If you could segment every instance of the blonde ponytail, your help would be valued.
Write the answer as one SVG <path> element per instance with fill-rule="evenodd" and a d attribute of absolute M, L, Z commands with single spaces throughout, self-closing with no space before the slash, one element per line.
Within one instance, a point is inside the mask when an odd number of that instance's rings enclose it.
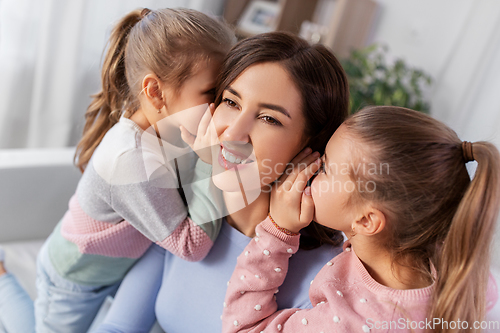
<path fill-rule="evenodd" d="M 492 144 L 485 142 L 477 142 L 472 145 L 473 155 L 478 164 L 475 175 L 460 203 L 444 242 L 441 254 L 438 258 L 438 277 L 430 314 L 430 318 L 438 318 L 443 321 L 451 322 L 464 321 L 468 322 L 468 330 L 452 329 L 443 325 L 435 328 L 434 332 L 480 332 L 472 327 L 473 322 L 485 319 L 486 291 L 489 274 L 490 258 L 490 246 L 497 221 L 500 202 L 500 156 L 498 151 Z"/>
<path fill-rule="evenodd" d="M 120 20 L 113 29 L 110 36 L 108 49 L 104 59 L 101 77 L 102 86 L 102 90 L 98 93 L 92 96 L 93 100 L 89 106 L 85 114 L 86 123 L 85 124 L 82 138 L 77 146 L 75 157 L 75 165 L 83 172 L 93 153 L 109 129 L 118 122 L 122 110 L 129 94 L 125 68 L 125 52 L 128 36 L 131 30 L 141 19 L 141 10 L 135 10 L 130 13 Z"/>
<path fill-rule="evenodd" d="M 146 74 L 153 73 L 163 82 L 167 82 L 179 91 L 184 82 L 191 77 L 201 61 L 209 61 L 213 58 L 222 60 L 236 40 L 234 33 L 226 24 L 197 11 L 183 8 L 175 9 L 166 9 L 154 10 L 145 9 L 133 11 L 120 20 L 111 32 L 108 49 L 104 59 L 102 74 L 102 90 L 94 96 L 85 116 L 86 120 L 82 138 L 77 147 L 74 164 L 83 172 L 95 150 L 108 130 L 117 122 L 122 114 L 128 118 L 141 107 L 138 98 L 140 93 L 142 80 Z"/>
<path fill-rule="evenodd" d="M 430 322 L 439 320 L 444 325 L 436 325 L 431 332 L 480 332 L 472 327 L 475 321 L 484 320 L 486 301 L 486 290 L 489 273 L 491 243 L 500 207 L 500 154 L 495 146 L 486 142 L 469 143 L 461 141 L 453 130 L 427 115 L 408 109 L 386 106 L 379 106 L 364 109 L 350 117 L 344 124 L 353 140 L 360 140 L 359 151 L 353 155 L 354 162 L 388 166 L 387 172 L 361 173 L 351 172 L 363 182 L 373 181 L 376 185 L 375 191 L 356 191 L 351 195 L 350 202 L 368 201 L 378 203 L 392 222 L 388 223 L 387 237 L 380 245 L 386 247 L 394 263 L 414 270 L 411 279 L 419 277 L 430 284 L 435 279 L 435 290 L 428 310 Z M 466 168 L 466 162 L 474 159 L 479 163 L 472 182 Z M 467 321 L 468 328 L 456 327 L 459 321 Z M 433 276 L 430 263 L 435 265 L 437 277 Z"/>

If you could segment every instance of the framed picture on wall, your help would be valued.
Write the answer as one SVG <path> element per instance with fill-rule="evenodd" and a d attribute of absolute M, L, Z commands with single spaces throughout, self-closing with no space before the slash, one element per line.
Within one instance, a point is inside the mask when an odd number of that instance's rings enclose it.
<path fill-rule="evenodd" d="M 281 7 L 278 2 L 264 1 L 251 1 L 244 11 L 237 25 L 239 32 L 246 35 L 251 35 L 273 31 L 276 29 L 277 23 L 277 19 L 280 13 Z"/>

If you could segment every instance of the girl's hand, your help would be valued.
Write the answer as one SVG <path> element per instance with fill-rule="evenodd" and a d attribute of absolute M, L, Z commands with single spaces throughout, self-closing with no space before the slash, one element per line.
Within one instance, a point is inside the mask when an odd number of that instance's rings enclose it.
<path fill-rule="evenodd" d="M 303 228 L 310 224 L 314 216 L 314 204 L 311 196 L 310 189 L 307 185 L 308 180 L 316 173 L 320 166 L 320 154 L 317 152 L 311 154 L 311 150 L 307 148 L 291 161 L 292 167 L 287 169 L 274 185 L 271 193 L 270 210 L 270 214 L 273 219 L 279 226 L 297 234 Z"/>
<path fill-rule="evenodd" d="M 210 164 L 212 160 L 211 147 L 216 141 L 216 134 L 215 129 L 211 121 L 213 112 L 215 111 L 215 107 L 213 103 L 211 103 L 201 119 L 197 131 L 196 136 L 190 133 L 186 128 L 181 125 L 180 128 L 182 138 L 191 148 L 199 157 L 203 162 Z"/>

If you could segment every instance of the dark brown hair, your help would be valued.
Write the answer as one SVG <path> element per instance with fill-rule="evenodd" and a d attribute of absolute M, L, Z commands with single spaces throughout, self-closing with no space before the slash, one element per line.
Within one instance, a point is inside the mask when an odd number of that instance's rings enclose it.
<path fill-rule="evenodd" d="M 474 177 L 471 182 L 467 169 L 461 141 L 455 132 L 442 123 L 424 114 L 404 108 L 382 106 L 367 108 L 355 114 L 345 122 L 346 133 L 355 145 L 354 163 L 371 163 L 389 165 L 388 172 L 357 174 L 363 182 L 373 181 L 376 185 L 373 191 L 354 191 L 350 199 L 351 204 L 368 201 L 377 204 L 386 215 L 389 234 L 379 243 L 390 251 L 393 262 L 413 269 L 426 280 L 434 281 L 429 264 L 434 263 L 437 275 L 433 299 L 429 312 L 429 318 L 440 318 L 448 322 L 460 320 L 472 323 L 485 317 L 486 290 L 489 273 L 490 247 L 500 205 L 500 154 L 493 144 L 485 142 L 473 142 L 473 154 L 478 166 Z M 444 329 L 440 327 L 432 332 L 461 332 L 461 329 Z M 466 332 L 479 332 L 468 328 Z"/>
<path fill-rule="evenodd" d="M 194 73 L 197 64 L 204 60 L 208 61 L 212 58 L 218 57 L 222 59 L 234 43 L 234 34 L 225 24 L 198 11 L 187 9 L 161 9 L 157 10 L 139 9 L 129 13 L 118 22 L 111 32 L 101 74 L 102 90 L 94 95 L 85 115 L 86 120 L 82 138 L 78 144 L 75 156 L 75 164 L 83 172 L 94 151 L 106 133 L 119 119 L 123 111 L 125 117 L 130 117 L 139 107 L 138 97 L 142 80 L 146 74 L 153 73 L 162 81 L 179 88 Z"/>
<path fill-rule="evenodd" d="M 269 62 L 279 63 L 288 73 L 301 93 L 302 105 L 302 111 L 306 120 L 304 135 L 308 140 L 307 146 L 322 154 L 329 139 L 346 118 L 348 114 L 349 98 L 349 91 L 346 75 L 341 65 L 332 52 L 320 44 L 310 45 L 304 40 L 292 34 L 283 32 L 273 32 L 254 36 L 241 41 L 233 47 L 227 56 L 222 66 L 222 70 L 217 81 L 215 106 L 220 105 L 224 91 L 243 71 L 252 65 Z M 337 245 L 343 240 L 340 233 L 312 222 L 304 231 L 301 243 L 301 248 L 314 248 L 326 243 Z"/>

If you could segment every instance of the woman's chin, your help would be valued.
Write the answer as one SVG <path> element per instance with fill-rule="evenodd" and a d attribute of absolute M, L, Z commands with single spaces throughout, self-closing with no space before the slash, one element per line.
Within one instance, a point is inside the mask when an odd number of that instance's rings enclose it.
<path fill-rule="evenodd" d="M 253 192 L 261 188 L 261 184 L 258 166 L 256 162 L 243 165 L 241 168 L 237 166 L 230 169 L 226 169 L 217 164 L 214 164 L 213 169 L 212 178 L 215 185 L 221 190 L 225 192 L 239 192 L 244 191 L 245 193 L 251 191 Z"/>

